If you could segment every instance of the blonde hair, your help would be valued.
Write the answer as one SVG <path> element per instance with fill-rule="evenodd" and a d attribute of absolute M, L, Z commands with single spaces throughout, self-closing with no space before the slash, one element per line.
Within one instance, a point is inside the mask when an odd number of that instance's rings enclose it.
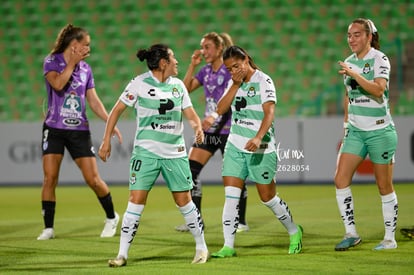
<path fill-rule="evenodd" d="M 220 34 L 219 34 L 216 32 L 209 32 L 203 36 L 203 39 L 208 39 L 212 41 L 215 44 L 216 48 L 222 48 L 222 52 L 224 52 L 224 50 L 233 45 L 233 42 L 231 36 L 227 33 L 223 32 Z"/>

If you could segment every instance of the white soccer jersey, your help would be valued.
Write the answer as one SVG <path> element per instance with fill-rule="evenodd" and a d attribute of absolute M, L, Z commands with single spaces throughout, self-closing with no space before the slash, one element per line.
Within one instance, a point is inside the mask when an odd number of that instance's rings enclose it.
<path fill-rule="evenodd" d="M 150 71 L 136 77 L 129 83 L 120 97 L 120 100 L 128 106 L 135 107 L 137 128 L 135 137 L 134 146 L 138 146 L 140 154 L 154 158 L 179 158 L 187 155 L 183 134 L 183 125 L 182 112 L 184 109 L 192 106 L 190 98 L 183 82 L 177 78 L 173 77 L 168 78 L 166 82 L 159 82 Z"/>
<path fill-rule="evenodd" d="M 247 142 L 256 135 L 264 118 L 264 114 L 262 104 L 269 101 L 277 102 L 276 95 L 276 90 L 272 80 L 268 75 L 258 70 L 256 70 L 248 83 L 243 83 L 236 93 L 232 103 L 232 121 L 230 133 L 228 141 L 242 151 L 248 153 L 253 153 L 246 150 L 244 148 Z M 269 153 L 275 151 L 274 130 L 273 123 L 264 137 L 263 138 L 260 147 L 255 153 Z M 228 88 L 232 86 L 233 81 L 229 80 Z"/>
<path fill-rule="evenodd" d="M 345 62 L 350 68 L 356 71 L 362 76 L 368 80 L 372 81 L 376 78 L 382 78 L 387 79 L 387 85 L 382 97 L 375 97 L 364 90 L 355 80 L 348 76 L 344 76 L 344 84 L 345 84 L 349 99 L 348 108 L 348 123 L 361 130 L 367 131 L 381 129 L 393 123 L 389 107 L 389 88 L 390 62 L 385 54 L 373 48 L 372 48 L 363 59 L 358 59 L 355 54 L 348 57 Z"/>

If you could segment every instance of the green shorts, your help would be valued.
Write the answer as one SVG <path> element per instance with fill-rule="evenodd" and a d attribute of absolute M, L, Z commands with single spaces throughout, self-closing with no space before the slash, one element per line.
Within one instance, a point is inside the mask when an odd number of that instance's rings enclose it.
<path fill-rule="evenodd" d="M 189 165 L 188 157 L 169 159 L 163 159 L 149 158 L 136 153 L 134 149 L 130 161 L 129 186 L 129 190 L 145 190 L 150 191 L 159 175 L 161 173 L 170 191 L 173 192 L 187 191 L 192 189 L 193 185 L 192 177 Z"/>
<path fill-rule="evenodd" d="M 371 131 L 361 131 L 351 126 L 347 129 L 341 146 L 340 153 L 348 153 L 357 155 L 364 159 L 368 154 L 372 163 L 383 164 L 394 163 L 394 157 L 398 141 L 397 133 L 394 126 L 390 125 L 385 128 Z"/>
<path fill-rule="evenodd" d="M 275 152 L 270 153 L 266 154 L 258 154 L 242 152 L 229 142 L 226 145 L 223 161 L 222 176 L 227 176 L 236 177 L 241 179 L 245 181 L 247 177 L 256 183 L 263 184 L 267 184 L 271 183 L 276 173 L 277 157 Z"/>

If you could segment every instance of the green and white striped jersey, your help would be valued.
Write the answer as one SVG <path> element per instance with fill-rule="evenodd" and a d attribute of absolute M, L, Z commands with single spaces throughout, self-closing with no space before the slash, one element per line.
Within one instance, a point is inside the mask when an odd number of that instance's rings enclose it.
<path fill-rule="evenodd" d="M 192 105 L 188 92 L 183 82 L 177 78 L 173 77 L 168 78 L 165 82 L 159 82 L 149 71 L 132 79 L 126 87 L 119 99 L 126 105 L 135 109 L 137 128 L 134 143 L 134 147 L 138 146 L 139 153 L 152 158 L 179 158 L 187 155 L 183 133 L 183 118 L 182 111 Z"/>
<path fill-rule="evenodd" d="M 242 83 L 236 94 L 231 105 L 232 111 L 232 121 L 230 133 L 228 141 L 242 151 L 248 153 L 253 153 L 246 150 L 244 148 L 247 142 L 256 135 L 264 118 L 264 114 L 262 104 L 269 101 L 277 102 L 275 87 L 271 78 L 261 71 L 256 70 L 248 83 Z M 273 123 L 264 137 L 259 148 L 255 153 L 269 153 L 275 151 L 274 128 Z M 228 88 L 232 86 L 233 81 L 229 80 Z"/>
<path fill-rule="evenodd" d="M 389 88 L 390 64 L 387 56 L 383 53 L 373 48 L 372 47 L 363 59 L 358 59 L 354 53 L 346 59 L 345 62 L 350 68 L 356 71 L 362 76 L 368 80 L 372 81 L 376 78 L 382 78 L 387 79 L 387 85 L 382 97 L 379 98 L 372 95 L 365 91 L 355 80 L 348 76 L 344 76 L 344 84 L 345 84 L 349 99 L 348 108 L 348 123 L 353 126 L 361 130 L 366 131 L 375 130 L 384 128 L 393 123 L 389 107 Z"/>

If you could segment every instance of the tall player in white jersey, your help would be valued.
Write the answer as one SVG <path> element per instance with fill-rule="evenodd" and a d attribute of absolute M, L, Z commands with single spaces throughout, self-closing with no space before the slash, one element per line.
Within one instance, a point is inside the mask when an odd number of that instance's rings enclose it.
<path fill-rule="evenodd" d="M 292 216 L 287 205 L 276 193 L 275 179 L 277 159 L 274 136 L 274 113 L 276 101 L 276 90 L 272 80 L 268 75 L 260 71 L 246 51 L 238 46 L 231 46 L 224 51 L 223 58 L 224 64 L 231 74 L 232 78 L 229 82 L 226 92 L 218 103 L 216 113 L 209 116 L 212 121 L 216 117 L 225 113 L 232 106 L 232 120 L 230 134 L 225 149 L 222 173 L 225 190 L 225 203 L 223 209 L 222 219 L 224 242 L 223 247 L 217 252 L 212 254 L 212 257 L 219 258 L 232 257 L 236 255 L 234 244 L 239 221 L 238 210 L 239 200 L 244 183 L 247 177 L 254 181 L 261 200 L 272 212 L 287 230 L 290 237 L 289 254 L 296 254 L 302 251 L 302 226 L 294 224 Z"/>
<path fill-rule="evenodd" d="M 202 143 L 204 138 L 201 122 L 192 105 L 186 88 L 183 82 L 173 76 L 177 75 L 177 61 L 172 51 L 168 46 L 161 44 L 156 44 L 147 49 L 138 50 L 137 56 L 141 62 L 146 60 L 149 71 L 136 77 L 129 83 L 111 111 L 106 126 L 104 137 L 99 152 L 100 158 L 105 162 L 110 155 L 111 149 L 111 134 L 120 116 L 127 107 L 135 107 L 137 126 L 133 151 L 130 162 L 129 185 L 130 195 L 128 205 L 123 217 L 119 251 L 117 257 L 108 261 L 110 267 L 118 267 L 126 265 L 130 246 L 136 234 L 149 192 L 161 172 L 186 223 L 196 242 L 196 253 L 192 263 L 205 263 L 208 258 L 208 252 L 204 237 L 204 225 L 198 210 L 191 198 L 190 190 L 193 184 L 183 134 L 183 114 L 187 118 L 195 133 L 195 139 L 196 143 Z"/>
<path fill-rule="evenodd" d="M 346 89 L 344 122 L 345 134 L 338 157 L 335 180 L 337 202 L 345 229 L 345 235 L 342 241 L 336 245 L 335 250 L 340 251 L 346 250 L 362 242 L 357 232 L 355 224 L 353 198 L 350 186 L 354 174 L 359 164 L 369 155 L 374 165 L 374 172 L 376 181 L 382 201 L 382 208 L 385 231 L 384 239 L 373 250 L 396 249 L 397 245 L 395 238 L 395 234 L 397 223 L 398 203 L 392 180 L 394 156 L 397 145 L 397 133 L 389 110 L 389 87 L 390 63 L 386 55 L 379 50 L 379 34 L 373 22 L 367 19 L 357 18 L 348 26 L 348 44 L 353 54 L 343 62 L 339 62 L 340 68 L 339 73 L 343 75 Z"/>

